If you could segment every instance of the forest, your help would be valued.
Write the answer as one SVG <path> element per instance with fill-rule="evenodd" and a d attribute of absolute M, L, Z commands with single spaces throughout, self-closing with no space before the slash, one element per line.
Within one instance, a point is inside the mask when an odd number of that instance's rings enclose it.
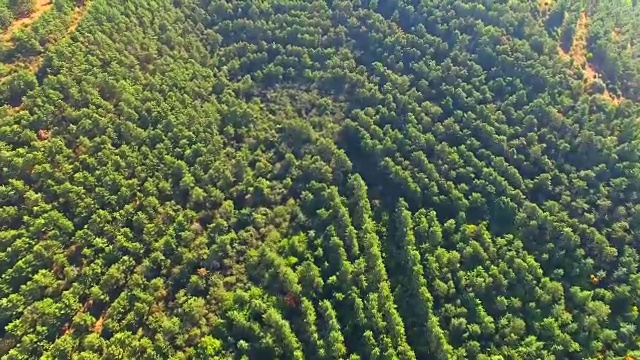
<path fill-rule="evenodd" d="M 109 359 L 312 359 L 381 360 L 464 359 L 640 359 L 640 26 L 640 5 L 632 0 L 33 0 L 0 0 L 0 359 Z"/>

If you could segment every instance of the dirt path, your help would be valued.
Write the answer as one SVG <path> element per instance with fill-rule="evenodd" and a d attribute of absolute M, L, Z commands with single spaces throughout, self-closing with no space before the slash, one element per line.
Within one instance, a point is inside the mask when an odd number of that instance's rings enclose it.
<path fill-rule="evenodd" d="M 569 51 L 569 55 L 579 66 L 584 68 L 587 64 L 587 43 L 588 29 L 589 19 L 586 12 L 582 11 L 576 25 L 575 33 L 571 47 Z"/>
<path fill-rule="evenodd" d="M 2 40 L 6 42 L 10 41 L 15 32 L 22 28 L 26 27 L 33 23 L 39 18 L 46 12 L 52 8 L 53 4 L 52 0 L 36 0 L 35 9 L 33 13 L 26 17 L 18 19 L 12 23 L 6 31 L 2 35 Z"/>
<path fill-rule="evenodd" d="M 38 0 L 38 10 L 29 17 L 17 21 L 11 25 L 10 30 L 9 30 L 0 36 L 5 42 L 9 42 L 13 34 L 19 29 L 27 26 L 37 20 L 43 14 L 52 7 L 52 0 Z M 25 68 L 35 74 L 40 68 L 43 62 L 44 54 L 33 57 L 16 62 L 5 64 L 10 70 L 6 76 L 0 77 L 0 84 L 4 81 L 18 68 Z M 65 32 L 64 37 L 68 36 L 75 31 L 83 19 L 89 9 L 90 2 L 86 0 L 85 5 L 74 9 L 69 26 Z M 14 114 L 22 110 L 23 106 L 21 105 L 17 107 L 13 107 L 9 110 L 9 114 Z"/>
<path fill-rule="evenodd" d="M 84 6 L 76 8 L 71 16 L 71 21 L 65 33 L 65 36 L 68 36 L 75 31 L 81 22 L 89 8 L 89 1 Z M 29 70 L 35 73 L 39 69 L 41 64 L 43 60 L 43 55 L 23 60 L 20 64 L 16 63 L 5 64 L 11 68 L 15 68 L 21 65 L 26 63 Z M 38 18 L 33 16 L 30 18 L 30 22 L 22 22 L 20 27 L 25 27 L 30 23 L 36 20 Z M 49 3 L 45 6 L 48 10 L 52 5 L 51 0 L 37 0 L 43 3 Z M 40 17 L 46 9 L 41 12 Z M 6 32 L 3 36 L 8 36 Z M 25 18 L 20 20 L 26 20 Z"/>
<path fill-rule="evenodd" d="M 586 11 L 582 11 L 577 22 L 571 47 L 567 53 L 559 45 L 558 49 L 560 57 L 566 60 L 573 59 L 575 65 L 577 65 L 584 72 L 585 82 L 585 88 L 592 85 L 594 81 L 598 80 L 600 76 L 596 68 L 588 62 L 587 56 L 588 50 L 588 34 L 589 18 Z M 620 104 L 622 99 L 614 96 L 605 88 L 602 94 L 602 96 L 616 105 Z"/>
<path fill-rule="evenodd" d="M 71 23 L 68 29 L 67 30 L 67 35 L 75 31 L 84 17 L 89 8 L 89 3 L 88 1 L 83 5 L 85 6 L 77 7 L 74 11 L 72 17 Z"/>

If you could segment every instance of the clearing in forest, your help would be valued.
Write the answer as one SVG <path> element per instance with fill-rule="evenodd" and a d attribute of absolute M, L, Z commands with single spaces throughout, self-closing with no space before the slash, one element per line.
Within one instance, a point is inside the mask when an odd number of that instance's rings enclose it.
<path fill-rule="evenodd" d="M 6 42 L 10 41 L 15 32 L 22 28 L 26 27 L 33 23 L 39 18 L 46 12 L 52 8 L 53 4 L 52 0 L 36 0 L 34 10 L 29 16 L 18 19 L 12 23 L 2 36 L 2 40 Z"/>
<path fill-rule="evenodd" d="M 576 25 L 575 32 L 571 47 L 568 54 L 580 67 L 584 68 L 587 63 L 587 45 L 588 27 L 589 19 L 586 12 L 582 11 Z"/>
<path fill-rule="evenodd" d="M 576 24 L 575 31 L 571 46 L 568 52 L 565 52 L 560 46 L 558 47 L 561 58 L 568 59 L 573 59 L 574 63 L 584 72 L 586 86 L 591 86 L 594 81 L 598 80 L 600 76 L 593 64 L 589 63 L 587 57 L 588 49 L 587 47 L 589 18 L 586 11 L 582 11 Z M 604 97 L 616 105 L 620 103 L 622 99 L 615 97 L 605 88 L 602 94 Z"/>

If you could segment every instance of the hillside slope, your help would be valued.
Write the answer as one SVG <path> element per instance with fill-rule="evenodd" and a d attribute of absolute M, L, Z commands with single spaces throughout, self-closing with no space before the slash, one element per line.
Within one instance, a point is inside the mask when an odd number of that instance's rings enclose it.
<path fill-rule="evenodd" d="M 631 89 L 611 80 L 598 92 L 584 80 L 596 14 L 562 1 L 360 0 L 94 0 L 90 3 L 54 1 L 53 8 L 0 53 L 7 75 L 0 86 L 0 264 L 0 358 L 7 359 L 585 359 L 640 358 L 638 325 L 640 218 L 640 174 L 639 109 Z M 571 53 L 562 55 L 564 32 L 580 16 L 585 27 Z M 580 52 L 581 65 L 569 59 Z"/>

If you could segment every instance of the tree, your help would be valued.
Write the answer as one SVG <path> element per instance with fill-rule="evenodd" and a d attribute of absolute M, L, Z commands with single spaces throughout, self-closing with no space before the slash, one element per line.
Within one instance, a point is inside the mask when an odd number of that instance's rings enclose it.
<path fill-rule="evenodd" d="M 9 9 L 5 8 L 0 8 L 0 29 L 4 30 L 8 28 L 14 20 L 14 18 L 13 14 Z"/>
<path fill-rule="evenodd" d="M 220 360 L 225 358 L 222 355 L 222 342 L 208 335 L 201 339 L 196 347 L 195 354 L 196 358 L 205 358 L 215 360 Z"/>
<path fill-rule="evenodd" d="M 30 71 L 22 70 L 12 75 L 1 85 L 0 90 L 1 97 L 4 102 L 14 106 L 16 106 L 21 103 L 23 96 L 34 89 L 39 85 L 36 78 Z"/>
<path fill-rule="evenodd" d="M 17 17 L 25 17 L 29 15 L 34 12 L 36 5 L 36 0 L 8 0 L 9 7 L 13 13 Z"/>

